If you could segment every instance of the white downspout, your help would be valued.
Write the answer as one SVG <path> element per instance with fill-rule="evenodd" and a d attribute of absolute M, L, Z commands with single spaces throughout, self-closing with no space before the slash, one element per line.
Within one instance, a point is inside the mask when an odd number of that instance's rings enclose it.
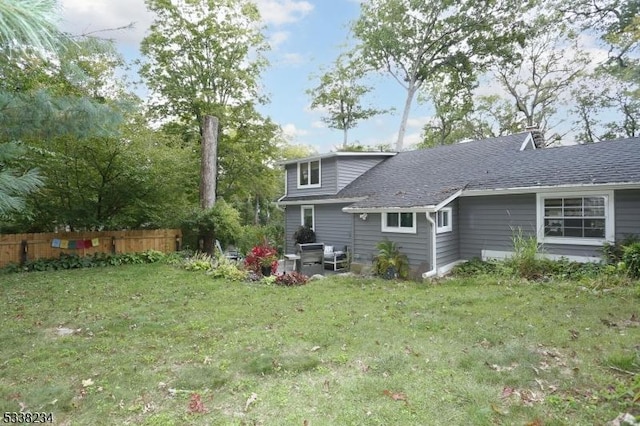
<path fill-rule="evenodd" d="M 425 212 L 426 218 L 430 224 L 432 231 L 432 248 L 431 246 L 432 259 L 431 263 L 432 269 L 422 274 L 422 279 L 430 278 L 437 275 L 436 256 L 436 223 L 431 217 L 429 212 Z"/>

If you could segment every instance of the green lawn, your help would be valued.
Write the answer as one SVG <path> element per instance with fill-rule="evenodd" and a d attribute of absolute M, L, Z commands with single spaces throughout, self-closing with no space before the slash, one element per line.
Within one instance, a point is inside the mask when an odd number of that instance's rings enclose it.
<path fill-rule="evenodd" d="M 55 425 L 106 424 L 180 425 L 187 424 L 289 425 L 602 425 L 624 412 L 640 415 L 640 402 L 633 401 L 640 388 L 640 294 L 638 285 L 604 291 L 591 289 L 588 283 L 526 283 L 490 278 L 439 281 L 436 285 L 334 277 L 295 288 L 217 281 L 201 273 L 184 271 L 166 265 L 140 265 L 59 272 L 0 275 L 2 306 L 0 310 L 0 411 L 53 412 Z M 60 327 L 74 330 L 71 335 L 59 336 Z"/>

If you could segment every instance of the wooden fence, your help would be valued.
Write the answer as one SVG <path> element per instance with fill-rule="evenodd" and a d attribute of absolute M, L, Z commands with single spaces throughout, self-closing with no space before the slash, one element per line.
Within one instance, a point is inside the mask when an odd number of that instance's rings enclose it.
<path fill-rule="evenodd" d="M 140 230 L 118 231 L 42 233 L 12 234 L 0 235 L 0 268 L 10 263 L 23 263 L 28 260 L 33 260 L 43 258 L 57 258 L 62 253 L 84 256 L 96 253 L 123 253 L 140 252 L 152 249 L 166 253 L 179 250 L 182 242 L 182 234 L 180 229 L 163 229 L 159 230 Z"/>

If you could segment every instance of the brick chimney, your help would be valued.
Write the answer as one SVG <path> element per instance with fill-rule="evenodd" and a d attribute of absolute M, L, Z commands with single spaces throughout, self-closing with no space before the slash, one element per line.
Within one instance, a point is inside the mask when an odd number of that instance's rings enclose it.
<path fill-rule="evenodd" d="M 545 142 L 544 135 L 541 129 L 540 130 L 538 126 L 539 125 L 535 124 L 530 126 L 526 126 L 525 129 L 526 132 L 530 132 L 533 139 L 534 144 L 537 149 L 544 148 L 545 146 Z"/>

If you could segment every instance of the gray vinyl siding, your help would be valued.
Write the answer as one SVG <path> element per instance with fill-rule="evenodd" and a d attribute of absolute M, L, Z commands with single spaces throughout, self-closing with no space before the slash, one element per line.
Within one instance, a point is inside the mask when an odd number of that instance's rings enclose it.
<path fill-rule="evenodd" d="M 452 208 L 451 217 L 452 231 L 443 233 L 436 234 L 436 263 L 438 268 L 456 261 L 460 259 L 459 242 L 458 208 L 458 200 L 456 200 L 446 206 Z"/>
<path fill-rule="evenodd" d="M 358 215 L 354 215 L 354 230 L 355 236 L 354 240 L 353 261 L 367 264 L 372 262 L 373 258 L 377 253 L 376 244 L 386 238 L 396 243 L 403 254 L 407 255 L 412 270 L 420 272 L 427 272 L 430 268 L 430 249 L 431 245 L 430 240 L 430 226 L 427 221 L 424 213 L 417 213 L 417 234 L 389 233 L 381 231 L 381 213 L 368 213 L 366 220 L 362 220 Z"/>
<path fill-rule="evenodd" d="M 320 181 L 321 187 L 317 188 L 306 188 L 298 189 L 298 164 L 290 164 L 286 166 L 287 190 L 287 197 L 294 197 L 310 196 L 323 195 L 337 194 L 337 173 L 336 158 L 331 158 L 327 159 L 321 159 L 321 179 Z"/>
<path fill-rule="evenodd" d="M 512 230 L 522 229 L 523 234 L 527 236 L 536 236 L 536 194 L 523 194 L 518 195 L 463 197 L 458 200 L 459 212 L 458 217 L 460 258 L 468 260 L 477 257 L 481 257 L 482 250 L 513 251 L 512 238 L 513 234 Z"/>
<path fill-rule="evenodd" d="M 334 250 L 343 251 L 346 245 L 351 251 L 352 231 L 352 227 L 353 215 L 342 212 L 342 208 L 349 204 L 325 204 L 325 205 L 315 205 L 315 222 L 316 240 L 325 244 L 334 246 Z"/>
<path fill-rule="evenodd" d="M 378 158 L 352 158 L 346 157 L 344 158 L 340 158 L 337 162 L 337 190 L 339 191 L 357 178 L 388 157 Z"/>
<path fill-rule="evenodd" d="M 620 190 L 615 192 L 614 196 L 615 200 L 615 209 L 616 223 L 615 232 L 617 241 L 622 241 L 626 237 L 632 235 L 640 236 L 640 190 Z"/>
<path fill-rule="evenodd" d="M 474 257 L 480 257 L 483 250 L 513 251 L 512 229 L 521 228 L 525 236 L 536 236 L 536 194 L 471 197 L 460 197 L 459 202 L 459 230 L 460 258 L 465 259 L 470 259 Z M 640 190 L 619 190 L 614 192 L 615 212 L 615 232 L 617 240 L 621 240 L 628 235 L 640 235 Z M 540 248 L 544 253 L 571 256 L 601 257 L 602 253 L 599 246 L 553 244 L 546 244 Z"/>
<path fill-rule="evenodd" d="M 293 235 L 300 225 L 301 225 L 300 206 L 285 206 L 285 245 L 285 253 L 295 253 L 295 244 L 293 240 Z"/>
<path fill-rule="evenodd" d="M 351 246 L 352 236 L 352 215 L 342 212 L 342 208 L 349 204 L 322 204 L 314 206 L 316 242 L 334 246 L 336 250 L 344 250 L 345 246 Z M 288 253 L 295 253 L 296 249 L 293 235 L 301 224 L 301 206 L 286 206 L 285 217 L 285 251 Z"/>

